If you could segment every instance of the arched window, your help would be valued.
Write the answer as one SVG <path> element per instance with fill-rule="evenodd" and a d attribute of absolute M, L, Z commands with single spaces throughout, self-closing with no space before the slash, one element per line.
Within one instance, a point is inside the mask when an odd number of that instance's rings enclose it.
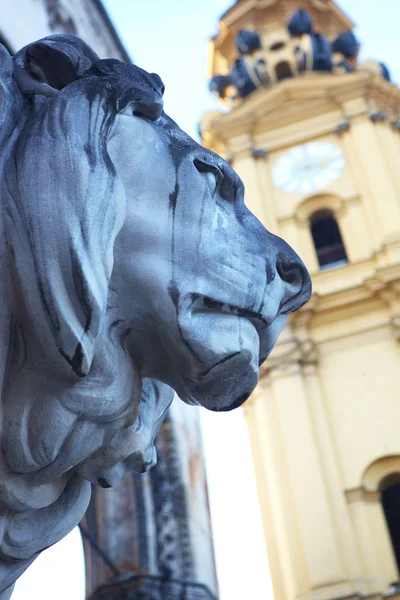
<path fill-rule="evenodd" d="M 346 252 L 338 225 L 331 211 L 327 210 L 321 210 L 311 215 L 311 232 L 319 264 L 321 269 L 325 269 L 343 265 L 348 262 Z"/>
<path fill-rule="evenodd" d="M 399 571 L 400 573 L 400 472 L 399 474 L 390 475 L 390 476 L 384 479 L 380 487 L 381 491 L 381 500 L 388 527 L 391 539 L 393 550 Z"/>
<path fill-rule="evenodd" d="M 278 63 L 275 67 L 275 71 L 276 75 L 278 81 L 281 81 L 287 78 L 289 78 L 293 77 L 293 74 L 289 63 L 285 61 L 286 62 L 282 62 Z"/>

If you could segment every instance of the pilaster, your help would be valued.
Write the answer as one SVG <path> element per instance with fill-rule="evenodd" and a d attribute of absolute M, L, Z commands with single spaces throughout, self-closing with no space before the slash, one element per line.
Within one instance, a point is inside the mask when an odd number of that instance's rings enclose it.
<path fill-rule="evenodd" d="M 308 598 L 319 600 L 345 595 L 360 591 L 361 567 L 343 492 L 343 485 L 325 407 L 318 371 L 318 352 L 300 328 L 297 337 L 286 334 L 275 355 L 270 358 L 270 366 L 263 370 L 260 383 L 245 409 L 252 442 L 266 536 L 271 565 L 274 588 L 277 600 Z"/>
<path fill-rule="evenodd" d="M 250 135 L 244 134 L 230 141 L 229 147 L 232 157 L 232 165 L 244 183 L 245 189 L 245 201 L 248 205 L 251 198 L 251 210 L 262 223 L 272 232 L 277 232 L 277 223 L 273 208 L 268 201 L 268 197 L 271 197 L 268 188 L 271 184 L 267 181 L 262 169 L 261 165 L 265 163 L 265 158 L 256 158 L 253 154 L 253 148 L 254 144 Z"/>
<path fill-rule="evenodd" d="M 382 151 L 376 129 L 383 126 L 379 123 L 374 123 L 369 117 L 368 108 L 365 100 L 365 110 L 360 110 L 359 114 L 354 114 L 354 108 L 351 102 L 344 103 L 345 114 L 352 117 L 351 126 L 349 133 L 353 143 L 355 155 L 358 159 L 365 190 L 368 197 L 375 205 L 374 213 L 378 219 L 382 233 L 384 243 L 399 238 L 400 206 L 396 193 L 396 189 L 394 185 L 385 155 Z"/>

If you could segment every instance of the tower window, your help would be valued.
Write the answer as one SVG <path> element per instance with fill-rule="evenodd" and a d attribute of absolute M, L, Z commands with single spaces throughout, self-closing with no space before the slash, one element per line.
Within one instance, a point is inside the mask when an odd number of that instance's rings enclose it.
<path fill-rule="evenodd" d="M 340 231 L 337 223 L 331 211 L 325 210 L 320 210 L 311 217 L 311 232 L 319 264 L 321 269 L 325 269 L 343 265 L 348 262 L 346 253 Z"/>
<path fill-rule="evenodd" d="M 270 51 L 277 51 L 282 49 L 283 47 L 284 49 L 285 43 L 283 42 L 277 42 L 270 46 Z"/>
<path fill-rule="evenodd" d="M 278 80 L 279 81 L 284 80 L 284 79 L 293 77 L 293 74 L 290 66 L 288 62 L 281 62 L 276 65 L 275 70 L 276 76 Z"/>
<path fill-rule="evenodd" d="M 393 549 L 399 571 L 400 573 L 400 475 L 388 477 L 381 487 L 381 500 L 389 531 Z"/>

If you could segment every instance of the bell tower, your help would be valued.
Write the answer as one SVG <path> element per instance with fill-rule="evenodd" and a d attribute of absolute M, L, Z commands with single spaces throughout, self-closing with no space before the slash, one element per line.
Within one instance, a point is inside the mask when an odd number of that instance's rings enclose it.
<path fill-rule="evenodd" d="M 314 292 L 311 301 L 290 319 L 274 351 L 262 368 L 259 384 L 244 408 L 250 433 L 267 548 L 276 600 L 321 600 L 400 597 L 399 573 L 400 559 L 400 173 L 400 90 L 391 83 L 387 67 L 377 61 L 359 62 L 359 43 L 352 31 L 353 23 L 332 0 L 238 0 L 220 19 L 218 32 L 209 45 L 210 88 L 225 106 L 225 112 L 210 112 L 201 120 L 202 143 L 222 155 L 242 177 L 246 187 L 246 203 L 270 231 L 284 238 L 297 250 L 312 274 Z"/>

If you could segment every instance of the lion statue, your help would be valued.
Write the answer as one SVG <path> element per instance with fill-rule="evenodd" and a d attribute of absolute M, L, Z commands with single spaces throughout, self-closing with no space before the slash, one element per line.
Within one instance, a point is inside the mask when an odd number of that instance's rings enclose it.
<path fill-rule="evenodd" d="M 296 310 L 310 298 L 310 280 L 304 265 L 287 244 L 267 231 L 243 204 L 243 185 L 233 170 L 218 156 L 198 145 L 163 112 L 163 84 L 158 76 L 116 60 L 101 60 L 81 39 L 56 34 L 23 48 L 13 58 L 0 45 L 0 141 L 1 201 L 0 224 L 1 316 L 0 361 L 1 397 L 0 504 L 0 600 L 10 599 L 14 582 L 42 550 L 60 540 L 81 520 L 89 503 L 91 482 L 110 487 L 126 469 L 142 473 L 155 463 L 154 437 L 175 391 L 184 402 L 217 411 L 231 410 L 244 402 L 257 384 L 259 366 L 272 350 L 289 312 Z"/>

